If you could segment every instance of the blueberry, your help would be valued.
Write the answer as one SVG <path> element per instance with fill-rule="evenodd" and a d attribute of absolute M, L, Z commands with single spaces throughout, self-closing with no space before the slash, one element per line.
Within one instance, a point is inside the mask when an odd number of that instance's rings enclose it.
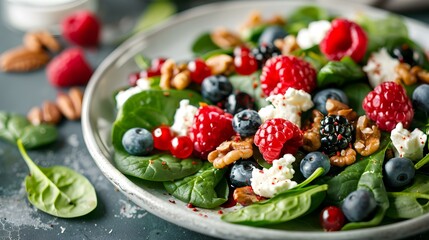
<path fill-rule="evenodd" d="M 141 156 L 149 154 L 153 149 L 153 147 L 154 143 L 152 133 L 147 130 L 143 128 L 134 128 L 130 129 L 123 135 L 122 140 L 122 144 L 125 149 L 128 153 L 132 155 Z"/>
<path fill-rule="evenodd" d="M 306 178 L 310 177 L 317 168 L 322 167 L 324 170 L 324 174 L 328 173 L 330 169 L 330 161 L 328 156 L 320 152 L 309 152 L 301 161 L 300 166 L 300 170 L 304 177 Z"/>
<path fill-rule="evenodd" d="M 421 65 L 422 65 L 424 60 L 424 56 L 422 56 L 422 54 L 417 51 L 415 51 L 412 47 L 405 43 L 404 44 L 398 45 L 391 49 L 390 54 L 393 57 L 397 59 L 401 62 L 406 63 L 412 66 Z"/>
<path fill-rule="evenodd" d="M 275 25 L 277 26 L 271 26 L 264 29 L 266 30 L 264 30 L 259 38 L 259 44 L 269 44 L 274 45 L 274 41 L 277 39 L 283 39 L 287 34 L 287 33 L 282 27 Z"/>
<path fill-rule="evenodd" d="M 412 95 L 412 97 L 413 105 L 417 108 L 427 113 L 429 113 L 429 100 L 428 102 L 429 96 L 429 84 L 422 84 L 415 89 Z"/>
<path fill-rule="evenodd" d="M 248 94 L 244 92 L 238 92 L 229 95 L 225 104 L 225 110 L 233 115 L 234 115 L 239 112 L 246 109 L 251 109 L 255 110 L 256 108 L 255 102 L 253 98 Z"/>
<path fill-rule="evenodd" d="M 249 160 L 240 160 L 235 162 L 230 171 L 230 182 L 232 186 L 237 188 L 240 187 L 250 186 L 251 184 L 252 173 L 253 169 L 257 169 L 258 165 L 253 161 Z"/>
<path fill-rule="evenodd" d="M 387 161 L 384 167 L 384 178 L 386 185 L 391 187 L 396 188 L 402 187 L 410 183 L 414 178 L 415 174 L 415 170 L 413 162 L 407 158 L 402 158 L 396 157 L 398 158 L 393 158 Z"/>
<path fill-rule="evenodd" d="M 350 193 L 344 200 L 341 207 L 344 214 L 349 221 L 354 222 L 358 222 L 363 220 L 367 218 L 377 207 L 377 203 L 374 196 L 372 192 L 366 189 L 359 189 Z"/>
<path fill-rule="evenodd" d="M 262 123 L 262 121 L 258 113 L 254 110 L 248 110 L 248 109 L 240 112 L 234 115 L 232 123 L 233 129 L 242 137 L 248 137 L 254 135 Z"/>
<path fill-rule="evenodd" d="M 348 99 L 346 95 L 342 90 L 334 88 L 328 88 L 319 92 L 313 97 L 313 101 L 315 105 L 315 108 L 321 112 L 325 115 L 327 115 L 326 105 L 326 101 L 329 99 L 334 99 L 348 105 Z"/>
<path fill-rule="evenodd" d="M 233 87 L 229 80 L 226 76 L 220 75 L 215 75 L 207 77 L 203 81 L 201 87 L 202 96 L 210 101 L 215 104 L 220 102 L 225 99 L 232 93 L 233 89 Z"/>

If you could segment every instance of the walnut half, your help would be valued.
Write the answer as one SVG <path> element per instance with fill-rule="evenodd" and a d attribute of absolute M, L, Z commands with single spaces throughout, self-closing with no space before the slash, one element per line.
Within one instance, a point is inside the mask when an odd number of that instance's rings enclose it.
<path fill-rule="evenodd" d="M 317 110 L 313 110 L 312 114 L 313 122 L 311 123 L 311 127 L 306 131 L 304 132 L 303 137 L 303 149 L 309 152 L 315 151 L 320 148 L 321 144 L 320 138 L 320 134 L 319 129 L 320 131 L 321 122 L 324 117 L 322 113 L 321 112 Z"/>
<path fill-rule="evenodd" d="M 254 138 L 250 137 L 243 140 L 236 141 L 232 140 L 230 141 L 226 141 L 221 144 L 213 151 L 209 153 L 208 157 L 208 161 L 212 163 L 215 168 L 223 168 L 231 164 L 240 159 L 245 159 L 249 158 L 253 156 L 253 149 L 252 145 L 253 143 L 253 139 Z"/>
<path fill-rule="evenodd" d="M 331 165 L 341 167 L 347 166 L 353 164 L 356 160 L 356 152 L 353 148 L 349 147 L 348 149 L 342 150 L 336 155 L 334 155 L 330 157 L 330 161 Z"/>
<path fill-rule="evenodd" d="M 356 130 L 356 140 L 354 144 L 354 147 L 359 154 L 363 156 L 368 156 L 377 151 L 380 145 L 380 139 L 381 135 L 380 131 L 377 126 L 370 121 L 366 116 L 360 116 L 357 121 Z"/>

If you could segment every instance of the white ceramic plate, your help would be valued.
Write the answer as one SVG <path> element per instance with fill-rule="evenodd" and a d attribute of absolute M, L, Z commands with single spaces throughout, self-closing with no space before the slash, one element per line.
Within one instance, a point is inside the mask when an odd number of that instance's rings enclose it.
<path fill-rule="evenodd" d="M 257 228 L 231 224 L 221 221 L 217 210 L 202 210 L 197 213 L 186 207 L 185 203 L 178 201 L 174 204 L 168 201 L 172 199 L 162 188 L 155 184 L 127 177 L 117 170 L 112 163 L 112 150 L 110 134 L 110 130 L 115 118 L 115 106 L 113 100 L 113 92 L 119 88 L 127 85 L 127 74 L 138 70 L 133 60 L 134 54 L 141 53 L 150 57 L 164 56 L 179 59 L 187 59 L 191 57 L 190 47 L 193 40 L 200 34 L 219 26 L 223 26 L 236 29 L 246 18 L 251 11 L 256 9 L 262 12 L 265 17 L 274 14 L 286 15 L 301 5 L 315 4 L 327 9 L 333 13 L 345 16 L 352 16 L 359 12 L 363 12 L 374 17 L 382 17 L 387 13 L 365 6 L 350 4 L 345 1 L 333 2 L 329 1 L 241 1 L 212 4 L 190 10 L 173 18 L 149 32 L 136 36 L 123 44 L 107 57 L 95 72 L 85 92 L 82 121 L 84 138 L 88 148 L 96 163 L 107 178 L 130 199 L 150 212 L 166 220 L 186 228 L 205 234 L 228 239 L 377 239 L 393 239 L 408 236 L 429 228 L 429 214 L 414 219 L 377 227 L 357 230 L 330 233 L 319 231 L 310 230 L 309 222 L 303 223 L 300 227 L 287 230 L 276 228 Z M 421 23 L 407 19 L 411 36 L 429 50 L 429 42 L 424 40 L 429 38 L 429 29 Z"/>

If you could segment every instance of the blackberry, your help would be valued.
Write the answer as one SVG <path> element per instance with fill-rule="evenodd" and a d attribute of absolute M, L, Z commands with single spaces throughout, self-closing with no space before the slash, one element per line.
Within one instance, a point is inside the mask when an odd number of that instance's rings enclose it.
<path fill-rule="evenodd" d="M 273 57 L 282 55 L 281 54 L 281 52 L 278 48 L 271 44 L 262 44 L 257 47 L 252 49 L 252 53 L 258 64 L 259 69 L 260 68 L 264 65 L 267 60 Z"/>
<path fill-rule="evenodd" d="M 347 148 L 352 140 L 352 136 L 353 128 L 352 126 L 345 117 L 337 115 L 331 115 L 325 117 L 321 122 L 320 132 L 321 136 L 321 151 L 328 155 L 332 155 L 341 150 Z"/>

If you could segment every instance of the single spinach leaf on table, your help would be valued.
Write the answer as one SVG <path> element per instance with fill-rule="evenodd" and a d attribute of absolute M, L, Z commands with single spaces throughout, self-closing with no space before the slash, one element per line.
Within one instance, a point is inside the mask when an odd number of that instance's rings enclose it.
<path fill-rule="evenodd" d="M 200 170 L 195 174 L 176 181 L 168 182 L 164 182 L 164 186 L 170 194 L 184 202 L 189 203 L 195 206 L 203 208 L 215 208 L 227 201 L 229 192 L 224 176 L 226 169 L 215 169 L 210 162 L 205 162 Z"/>
<path fill-rule="evenodd" d="M 31 159 L 26 152 L 21 140 L 17 140 L 17 144 L 21 154 L 30 170 L 30 174 L 25 179 L 25 186 L 28 199 L 32 205 L 45 212 L 54 216 L 65 218 L 70 218 L 82 216 L 92 211 L 97 205 L 97 199 L 94 187 L 91 184 L 84 176 L 70 169 L 63 166 L 57 166 L 46 168 L 38 167 Z"/>
<path fill-rule="evenodd" d="M 202 160 L 195 158 L 178 159 L 167 153 L 160 153 L 149 156 L 133 156 L 122 150 L 117 149 L 114 154 L 114 159 L 116 167 L 124 174 L 151 181 L 171 181 L 191 175 L 198 171 L 202 166 Z"/>
<path fill-rule="evenodd" d="M 297 188 L 293 188 L 287 191 L 281 193 L 266 201 L 258 202 L 229 213 L 223 215 L 221 219 L 228 222 L 254 226 L 258 226 L 281 223 L 297 218 L 311 212 L 321 204 L 325 197 L 325 193 L 329 186 L 325 184 L 323 185 L 312 185 L 307 187 Z"/>
<path fill-rule="evenodd" d="M 260 77 L 261 72 L 259 71 L 258 71 L 250 75 L 241 75 L 237 74 L 229 76 L 229 79 L 234 89 L 239 91 L 244 92 L 252 96 L 258 109 L 268 105 L 270 104 L 265 100 L 265 96 L 261 90 Z"/>
<path fill-rule="evenodd" d="M 33 125 L 23 116 L 16 114 L 4 112 L 0 112 L 0 137 L 9 142 L 16 145 L 17 140 L 20 138 L 25 148 L 31 149 L 46 145 L 55 141 L 58 136 L 58 132 L 55 126 L 49 125 L 47 124 Z"/>
<path fill-rule="evenodd" d="M 386 216 L 396 219 L 404 219 L 414 218 L 420 216 L 429 212 L 429 176 L 421 174 L 416 174 L 412 185 L 400 192 L 388 192 L 388 194 L 390 205 L 386 212 Z"/>
<path fill-rule="evenodd" d="M 208 32 L 201 34 L 193 43 L 191 49 L 194 55 L 199 56 L 203 56 L 203 55 L 213 51 L 221 49 L 220 47 L 215 44 L 212 40 L 209 32 Z"/>
<path fill-rule="evenodd" d="M 346 56 L 339 61 L 331 61 L 329 62 L 321 68 L 317 75 L 317 86 L 322 87 L 330 85 L 342 86 L 343 84 L 357 81 L 365 77 L 365 75 L 360 66 L 353 61 L 350 57 Z"/>

